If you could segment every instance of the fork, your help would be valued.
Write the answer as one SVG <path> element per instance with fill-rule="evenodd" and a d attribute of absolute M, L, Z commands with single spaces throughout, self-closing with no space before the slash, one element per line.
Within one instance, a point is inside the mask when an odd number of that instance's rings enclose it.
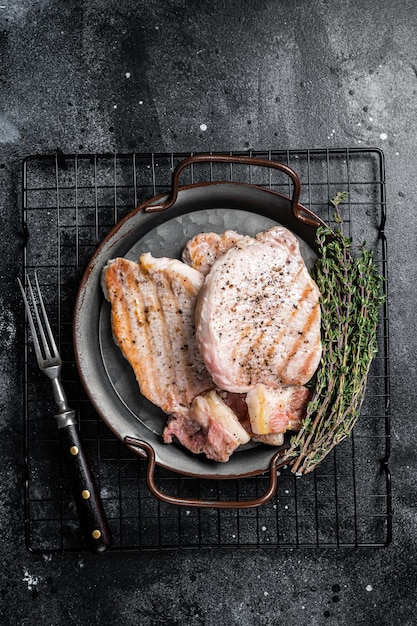
<path fill-rule="evenodd" d="M 37 362 L 40 369 L 51 380 L 55 402 L 58 408 L 58 412 L 55 416 L 57 422 L 61 449 L 64 455 L 83 534 L 87 547 L 96 554 L 103 553 L 111 546 L 112 538 L 95 479 L 90 466 L 77 425 L 75 411 L 69 408 L 66 395 L 61 382 L 61 372 L 62 362 L 51 328 L 36 273 L 35 272 L 35 288 L 27 275 L 26 277 L 27 290 L 23 287 L 22 282 L 18 279 L 25 306 Z"/>

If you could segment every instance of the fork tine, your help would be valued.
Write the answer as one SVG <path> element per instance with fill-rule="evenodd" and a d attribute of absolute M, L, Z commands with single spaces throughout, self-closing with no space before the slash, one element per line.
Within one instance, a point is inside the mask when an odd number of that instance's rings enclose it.
<path fill-rule="evenodd" d="M 39 365 L 40 365 L 43 358 L 39 341 L 34 322 L 33 317 L 32 311 L 27 297 L 26 292 L 19 278 L 18 277 L 18 281 L 22 295 L 25 306 L 27 317 L 31 331 L 33 344 L 34 345 L 36 357 Z"/>
<path fill-rule="evenodd" d="M 29 291 L 31 298 L 32 304 L 36 319 L 40 335 L 45 356 L 46 360 L 51 358 L 49 347 L 42 322 L 40 317 L 38 305 L 36 300 L 30 279 L 27 276 L 27 282 Z M 37 284 L 38 298 L 40 294 L 39 287 Z M 42 314 L 44 311 L 43 307 Z M 35 278 L 36 280 L 36 273 Z"/>
<path fill-rule="evenodd" d="M 42 361 L 59 357 L 58 351 L 46 311 L 38 280 L 37 274 L 35 272 L 35 282 L 37 297 L 35 297 L 34 289 L 28 275 L 26 278 L 28 289 L 28 295 L 22 285 L 20 279 L 19 282 L 27 313 L 37 360 L 40 366 Z M 37 324 L 38 330 L 36 330 L 35 319 Z M 31 304 L 30 306 L 28 296 L 29 294 Z"/>
<path fill-rule="evenodd" d="M 35 309 L 38 321 L 40 325 L 43 341 L 46 350 L 48 351 L 49 357 L 55 357 L 59 356 L 58 349 L 56 345 L 55 340 L 50 324 L 48 316 L 46 310 L 41 290 L 39 284 L 37 274 L 35 271 L 35 281 L 37 292 L 39 302 L 42 313 L 43 319 L 43 325 L 40 321 L 38 309 L 36 305 L 36 299 L 35 302 Z M 46 339 L 44 332 L 44 327 L 49 337 Z M 49 346 L 53 352 L 52 356 L 49 350 Z M 30 290 L 32 290 L 32 287 L 29 281 Z"/>

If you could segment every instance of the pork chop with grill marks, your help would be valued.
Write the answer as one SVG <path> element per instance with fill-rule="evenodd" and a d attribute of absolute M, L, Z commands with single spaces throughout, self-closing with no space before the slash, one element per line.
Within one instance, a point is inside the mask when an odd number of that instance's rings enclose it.
<path fill-rule="evenodd" d="M 278 226 L 261 233 L 249 243 L 238 242 L 214 262 L 198 295 L 196 311 L 196 328 L 198 344 L 205 363 L 215 382 L 221 389 L 237 393 L 247 392 L 258 383 L 274 388 L 284 385 L 303 385 L 310 380 L 317 368 L 321 357 L 319 290 L 310 275 L 300 253 L 298 241 L 292 233 L 283 227 Z"/>
<path fill-rule="evenodd" d="M 215 386 L 205 366 L 196 343 L 194 321 L 196 299 L 204 279 L 200 273 L 176 259 L 154 258 L 148 253 L 144 253 L 138 263 L 120 257 L 109 262 L 102 272 L 102 284 L 105 295 L 111 304 L 111 315 L 112 331 L 116 342 L 134 370 L 142 395 L 168 413 L 186 413 L 195 396 Z"/>

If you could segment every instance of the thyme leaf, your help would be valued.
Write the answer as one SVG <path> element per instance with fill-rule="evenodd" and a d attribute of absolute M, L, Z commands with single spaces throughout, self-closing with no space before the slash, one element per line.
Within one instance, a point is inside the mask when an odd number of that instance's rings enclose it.
<path fill-rule="evenodd" d="M 359 415 L 365 393 L 368 373 L 373 359 L 377 352 L 377 330 L 379 310 L 385 299 L 381 289 L 383 277 L 378 274 L 372 251 L 363 244 L 357 256 L 352 253 L 352 241 L 339 228 L 333 231 L 328 227 L 320 227 L 317 232 L 319 256 L 312 273 L 320 291 L 322 344 L 323 350 L 321 362 L 316 373 L 315 386 L 300 431 L 292 437 L 286 457 L 292 465 L 292 471 L 301 474 L 311 472 L 338 443 L 350 435 Z M 340 192 L 330 201 L 336 208 L 346 198 L 347 192 Z"/>
<path fill-rule="evenodd" d="M 348 191 L 342 191 L 337 193 L 334 197 L 330 199 L 330 204 L 331 204 L 335 207 L 336 207 L 346 199 L 349 193 Z"/>

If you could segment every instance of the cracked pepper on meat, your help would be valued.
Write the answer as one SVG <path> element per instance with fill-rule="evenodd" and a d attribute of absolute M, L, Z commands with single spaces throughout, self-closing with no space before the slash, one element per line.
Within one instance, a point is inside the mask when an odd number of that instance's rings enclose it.
<path fill-rule="evenodd" d="M 299 429 L 310 395 L 306 385 L 317 369 L 321 356 L 319 291 L 308 271 L 300 252 L 297 238 L 284 227 L 276 226 L 251 238 L 230 230 L 220 234 L 203 232 L 186 243 L 181 260 L 169 258 L 155 258 L 144 252 L 136 263 L 120 257 L 109 261 L 102 273 L 103 292 L 111 305 L 111 320 L 114 339 L 134 370 L 141 394 L 167 413 L 167 423 L 161 435 L 166 443 L 177 440 L 192 452 L 205 454 L 208 459 L 224 463 L 236 449 L 251 439 L 272 445 L 283 445 L 285 431 Z"/>

